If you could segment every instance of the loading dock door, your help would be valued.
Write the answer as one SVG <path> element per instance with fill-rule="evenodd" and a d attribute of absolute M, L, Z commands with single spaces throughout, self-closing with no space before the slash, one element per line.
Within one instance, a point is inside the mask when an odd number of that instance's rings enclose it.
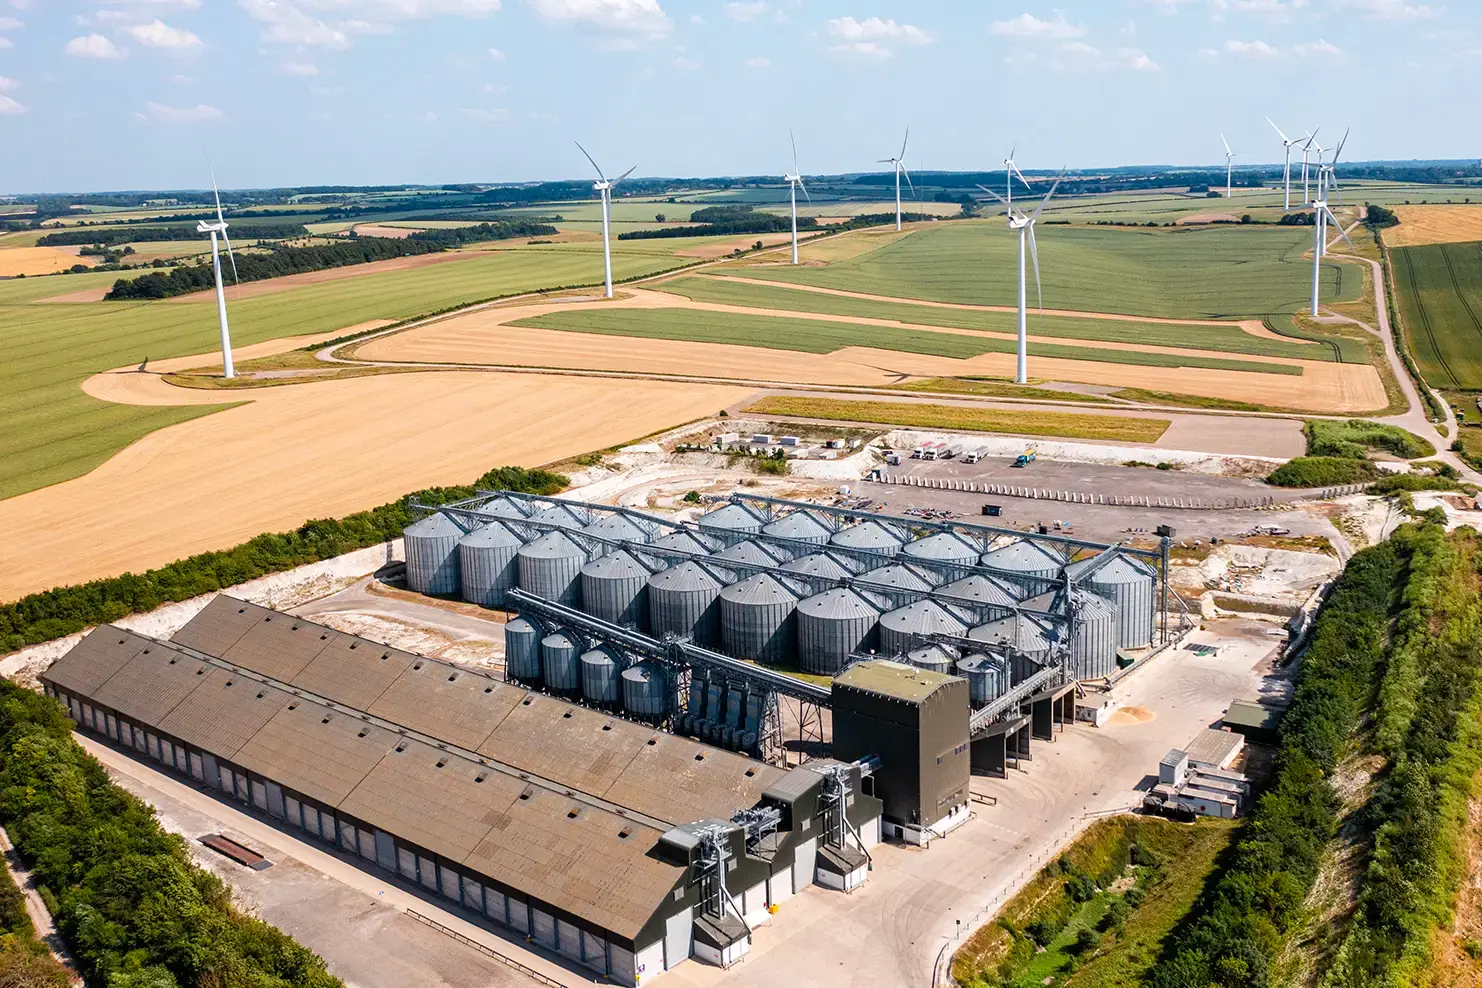
<path fill-rule="evenodd" d="M 665 954 L 665 970 L 671 969 L 689 958 L 692 950 L 693 919 L 691 910 L 687 909 L 682 912 L 667 918 L 664 944 Z"/>
<path fill-rule="evenodd" d="M 793 887 L 795 892 L 800 892 L 808 886 L 814 883 L 816 856 L 817 838 L 811 838 L 798 846 L 795 853 L 793 868 Z"/>
<path fill-rule="evenodd" d="M 378 864 L 387 871 L 396 872 L 398 868 L 397 852 L 394 841 L 391 835 L 379 830 L 375 830 L 374 835 L 376 858 Z"/>

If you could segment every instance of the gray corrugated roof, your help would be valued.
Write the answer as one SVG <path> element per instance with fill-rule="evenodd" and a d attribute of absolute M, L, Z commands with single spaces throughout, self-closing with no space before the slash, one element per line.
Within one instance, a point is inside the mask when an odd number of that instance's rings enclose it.
<path fill-rule="evenodd" d="M 478 749 L 525 694 L 523 690 L 482 675 L 420 657 L 396 679 L 366 712 L 470 750 Z M 329 698 L 337 699 L 338 691 Z"/>
<path fill-rule="evenodd" d="M 200 684 L 165 717 L 158 722 L 158 729 L 186 743 L 229 759 L 281 709 L 294 699 L 290 694 L 220 667 L 208 667 L 200 677 Z"/>
<path fill-rule="evenodd" d="M 111 625 L 104 625 L 96 628 L 50 666 L 41 678 L 68 692 L 88 697 L 135 656 L 153 644 L 152 640 Z"/>

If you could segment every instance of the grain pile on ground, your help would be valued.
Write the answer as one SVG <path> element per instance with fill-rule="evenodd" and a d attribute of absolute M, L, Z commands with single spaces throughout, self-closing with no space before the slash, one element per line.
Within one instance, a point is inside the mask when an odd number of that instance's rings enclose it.
<path fill-rule="evenodd" d="M 274 388 L 242 394 L 247 404 L 149 434 L 85 476 L 0 502 L 0 529 L 10 533 L 0 546 L 0 601 L 50 587 L 154 566 L 204 550 L 229 547 L 261 532 L 288 529 L 312 518 L 334 517 L 377 505 L 420 487 L 464 483 L 496 464 L 538 465 L 622 442 L 707 415 L 746 397 L 747 391 L 733 387 L 472 372 L 393 375 Z M 139 400 L 127 386 L 111 393 L 94 378 L 88 390 L 104 400 Z M 153 375 L 138 375 L 169 389 Z"/>
<path fill-rule="evenodd" d="M 46 275 L 68 270 L 78 263 L 88 264 L 89 260 L 54 247 L 16 247 L 0 249 L 0 277 L 31 276 Z"/>
<path fill-rule="evenodd" d="M 1400 220 L 1400 225 L 1385 230 L 1383 236 L 1385 244 L 1391 247 L 1401 247 L 1431 244 L 1482 241 L 1482 205 L 1473 204 L 1451 205 L 1432 205 L 1393 206 Z"/>

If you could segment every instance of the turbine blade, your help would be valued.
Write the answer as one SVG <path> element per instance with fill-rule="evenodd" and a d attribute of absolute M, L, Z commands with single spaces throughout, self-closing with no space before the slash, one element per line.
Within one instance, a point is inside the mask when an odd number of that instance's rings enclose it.
<path fill-rule="evenodd" d="M 1286 136 L 1276 124 L 1268 117 L 1266 117 L 1267 121 L 1276 131 L 1284 144 L 1289 144 L 1291 143 Z"/>
<path fill-rule="evenodd" d="M 1007 159 L 1011 164 L 1016 156 L 1017 141 L 1011 146 L 1011 152 Z"/>
<path fill-rule="evenodd" d="M 1225 148 L 1226 155 L 1229 156 L 1232 154 L 1229 144 L 1222 133 L 1220 134 L 1222 142 Z"/>
<path fill-rule="evenodd" d="M 913 198 L 917 195 L 914 191 L 914 186 L 908 171 L 903 164 L 900 166 L 902 174 L 905 176 Z"/>
<path fill-rule="evenodd" d="M 1344 146 L 1351 130 L 1351 127 L 1345 131 L 1344 136 L 1334 153 L 1332 164 L 1336 164 L 1342 152 Z"/>
<path fill-rule="evenodd" d="M 636 164 L 616 179 L 612 181 L 611 185 L 614 186 L 628 177 L 636 170 Z"/>
<path fill-rule="evenodd" d="M 794 132 L 789 128 L 789 133 L 794 161 L 794 169 L 793 174 L 797 175 L 801 174 L 798 165 L 798 159 Z"/>
<path fill-rule="evenodd" d="M 1009 205 L 1008 201 L 1001 195 L 997 193 L 997 192 L 982 185 L 977 185 L 977 188 L 992 196 L 1001 203 L 1005 205 Z"/>
<path fill-rule="evenodd" d="M 893 164 L 897 163 L 897 159 L 877 159 L 877 163 L 889 163 Z"/>
<path fill-rule="evenodd" d="M 238 273 L 230 240 L 225 228 L 221 232 L 226 245 L 228 255 L 232 265 L 234 285 L 239 284 Z"/>
<path fill-rule="evenodd" d="M 1035 272 L 1038 297 L 1039 301 L 1039 309 L 1043 311 L 1042 285 L 1033 223 L 1031 222 L 1027 228 L 1027 236 L 1029 248 Z"/>
<path fill-rule="evenodd" d="M 1013 172 L 1026 187 L 1032 187 L 1022 173 L 1017 167 L 1017 165 L 1011 163 L 1011 165 Z"/>
<path fill-rule="evenodd" d="M 605 176 L 600 167 L 586 150 L 581 146 L 579 142 L 574 142 L 579 149 L 591 164 L 598 174 L 600 179 L 605 182 Z"/>
<path fill-rule="evenodd" d="M 906 128 L 900 155 L 900 159 L 903 161 L 909 138 L 909 124 Z"/>
<path fill-rule="evenodd" d="M 1065 171 L 1064 168 L 1055 181 L 1051 188 L 1039 205 L 1034 211 L 1028 219 L 1032 223 L 1039 216 L 1046 206 L 1055 192 L 1063 177 Z"/>
<path fill-rule="evenodd" d="M 1311 134 L 1308 137 L 1306 145 L 1305 145 L 1303 150 L 1313 148 L 1317 135 L 1320 131 L 1320 127 L 1313 130 Z"/>
<path fill-rule="evenodd" d="M 218 219 L 221 224 L 225 225 L 217 183 L 214 173 L 214 168 L 211 164 L 208 155 L 208 169 L 211 175 Z"/>
<path fill-rule="evenodd" d="M 1330 209 L 1325 206 L 1321 209 L 1331 220 L 1333 224 L 1338 230 L 1344 241 L 1347 242 L 1350 248 L 1356 251 L 1357 249 L 1351 241 L 1337 218 Z"/>
<path fill-rule="evenodd" d="M 800 174 L 799 173 L 797 185 L 804 192 L 805 198 L 811 205 L 811 197 L 808 192 Z"/>

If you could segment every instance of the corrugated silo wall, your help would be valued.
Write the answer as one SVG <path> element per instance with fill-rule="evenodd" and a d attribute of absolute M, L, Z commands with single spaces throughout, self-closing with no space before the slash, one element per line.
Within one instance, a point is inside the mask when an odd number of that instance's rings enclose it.
<path fill-rule="evenodd" d="M 1148 645 L 1152 640 L 1155 628 L 1156 598 L 1156 575 L 1150 571 L 1145 573 L 1140 565 L 1137 569 L 1140 578 L 1130 578 L 1117 582 L 1099 583 L 1094 572 L 1085 583 L 1085 587 L 1112 602 L 1118 612 L 1119 626 L 1119 648 L 1139 648 Z"/>
<path fill-rule="evenodd" d="M 422 536 L 410 534 L 410 528 L 403 538 L 406 559 L 407 587 L 414 592 L 439 595 L 460 593 L 461 577 L 458 544 L 459 534 L 444 533 Z"/>
<path fill-rule="evenodd" d="M 519 545 L 488 545 L 470 544 L 461 541 L 458 549 L 461 574 L 461 589 L 463 600 L 495 609 L 504 605 L 504 592 L 518 584 L 518 567 L 517 556 Z"/>
<path fill-rule="evenodd" d="M 1072 652 L 1076 678 L 1081 679 L 1092 679 L 1110 676 L 1116 669 L 1116 656 L 1118 644 L 1118 627 L 1117 616 L 1111 605 L 1098 599 L 1095 606 L 1084 607 L 1072 644 Z"/>
<path fill-rule="evenodd" d="M 877 637 L 878 613 L 869 610 L 814 614 L 800 606 L 796 618 L 799 666 L 803 672 L 820 675 L 832 675 L 841 669 L 852 652 L 869 652 Z"/>
<path fill-rule="evenodd" d="M 723 595 L 720 599 L 721 638 L 727 652 L 736 657 L 772 664 L 788 664 L 794 662 L 797 654 L 796 635 L 796 602 L 790 595 L 773 601 L 731 601 Z"/>
<path fill-rule="evenodd" d="M 647 573 L 626 573 L 604 572 L 596 575 L 584 569 L 581 578 L 581 591 L 582 609 L 590 615 L 612 624 L 637 628 L 648 627 L 647 606 Z"/>

